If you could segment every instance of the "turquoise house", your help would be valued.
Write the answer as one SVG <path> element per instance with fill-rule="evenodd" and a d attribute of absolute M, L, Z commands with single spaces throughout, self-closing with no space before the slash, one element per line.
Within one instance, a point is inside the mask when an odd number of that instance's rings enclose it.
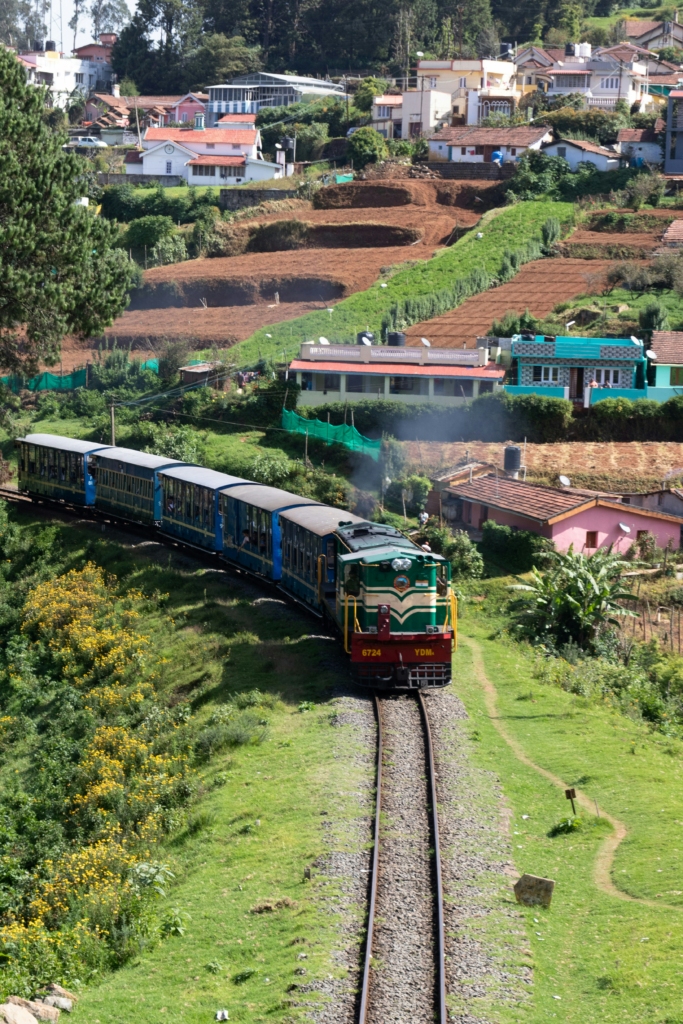
<path fill-rule="evenodd" d="M 529 333 L 514 336 L 511 340 L 511 364 L 505 389 L 510 394 L 537 394 L 568 399 L 585 408 L 605 398 L 625 397 L 631 400 L 648 397 L 647 378 L 647 362 L 644 343 L 636 338 L 604 338 L 533 335 Z"/>
<path fill-rule="evenodd" d="M 647 396 L 662 402 L 677 395 L 683 395 L 683 332 L 658 331 L 653 333 L 651 344 L 651 354 L 657 358 L 650 358 L 648 378 Z"/>

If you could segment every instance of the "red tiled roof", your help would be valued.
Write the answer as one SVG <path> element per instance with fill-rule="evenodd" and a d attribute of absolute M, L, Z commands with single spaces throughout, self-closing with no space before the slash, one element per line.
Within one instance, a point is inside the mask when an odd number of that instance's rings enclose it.
<path fill-rule="evenodd" d="M 632 38 L 638 38 L 656 28 L 662 28 L 664 23 L 652 20 L 633 20 L 627 19 L 624 25 L 624 31 L 626 35 Z"/>
<path fill-rule="evenodd" d="M 142 152 L 137 150 L 132 150 L 127 152 L 124 158 L 124 164 L 142 164 Z"/>
<path fill-rule="evenodd" d="M 485 379 L 502 380 L 506 370 L 495 364 L 479 367 L 467 367 L 407 364 L 403 363 L 369 364 L 358 362 L 348 363 L 341 361 L 317 361 L 294 359 L 288 369 L 295 371 L 334 373 L 357 373 L 363 375 L 417 376 L 436 377 L 459 377 L 469 379 Z"/>
<path fill-rule="evenodd" d="M 228 132 L 224 129 L 215 128 L 202 130 L 177 128 L 157 127 L 151 127 L 146 130 L 145 140 L 158 142 L 169 141 L 176 141 L 182 144 L 201 143 L 229 143 L 255 145 L 257 138 L 257 130 L 239 129 Z"/>
<path fill-rule="evenodd" d="M 402 106 L 402 95 L 396 95 L 390 94 L 388 95 L 374 96 L 374 103 L 377 105 L 398 106 Z"/>
<path fill-rule="evenodd" d="M 652 333 L 651 348 L 656 353 L 658 364 L 667 365 L 679 365 L 683 366 L 683 332 L 656 331 Z"/>
<path fill-rule="evenodd" d="M 218 120 L 217 124 L 234 123 L 255 125 L 256 114 L 238 113 L 234 114 L 226 114 Z"/>
<path fill-rule="evenodd" d="M 189 161 L 189 166 L 244 166 L 246 163 L 246 157 L 230 156 L 202 155 Z"/>
<path fill-rule="evenodd" d="M 491 475 L 475 479 L 471 482 L 455 484 L 448 488 L 448 491 L 466 500 L 507 511 L 544 523 L 553 520 L 556 516 L 579 510 L 594 504 L 593 500 L 562 490 L 536 486 L 522 482 Z"/>
<path fill-rule="evenodd" d="M 657 142 L 657 134 L 663 132 L 665 127 L 665 122 L 659 117 L 652 128 L 624 128 L 619 130 L 617 137 L 618 142 L 640 143 Z"/>
<path fill-rule="evenodd" d="M 675 242 L 679 242 L 683 241 L 683 221 L 679 220 L 674 220 L 668 227 L 664 233 L 663 240 L 665 243 L 674 241 Z"/>
<path fill-rule="evenodd" d="M 613 158 L 618 158 L 619 154 L 612 150 L 600 146 L 594 143 L 583 140 L 561 138 L 551 145 L 561 144 L 563 145 L 572 146 L 586 152 L 594 153 L 600 155 Z"/>
<path fill-rule="evenodd" d="M 549 126 L 532 127 L 484 128 L 474 127 L 445 127 L 431 137 L 430 141 L 442 141 L 454 145 L 492 145 L 528 146 L 540 141 L 550 130 Z"/>

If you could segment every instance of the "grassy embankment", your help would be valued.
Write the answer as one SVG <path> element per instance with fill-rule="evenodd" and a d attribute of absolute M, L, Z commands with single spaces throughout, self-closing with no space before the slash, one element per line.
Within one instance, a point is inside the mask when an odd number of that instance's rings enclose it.
<path fill-rule="evenodd" d="M 332 730 L 330 688 L 345 679 L 340 651 L 335 643 L 309 635 L 320 631 L 316 624 L 260 591 L 159 547 L 138 546 L 138 540 L 111 530 L 104 536 L 97 525 L 55 522 L 56 541 L 67 554 L 66 565 L 79 565 L 89 558 L 132 587 L 169 593 L 168 604 L 145 615 L 144 630 L 155 637 L 164 668 L 158 687 L 160 705 L 188 701 L 199 725 L 232 696 L 257 687 L 266 694 L 280 694 L 282 700 L 264 714 L 269 723 L 266 741 L 219 754 L 198 769 L 206 795 L 191 807 L 187 824 L 153 852 L 154 858 L 169 865 L 176 876 L 158 910 L 160 916 L 176 908 L 185 915 L 186 934 L 154 942 L 123 969 L 85 988 L 72 1018 L 85 1024 L 144 1024 L 205 1022 L 224 1006 L 236 1022 L 292 1019 L 290 984 L 340 975 L 331 955 L 341 936 L 335 909 L 335 885 L 304 881 L 304 868 L 326 851 L 321 815 L 328 811 L 338 820 L 353 819 L 359 814 L 355 791 L 364 785 L 353 759 L 354 741 L 347 728 Z M 44 521 L 29 514 L 20 518 L 28 537 Z M 299 952 L 305 951 L 306 979 L 296 978 Z M 259 913 L 253 908 L 283 900 L 286 905 Z"/>
<path fill-rule="evenodd" d="M 622 337 L 641 331 L 638 314 L 656 298 L 666 310 L 669 323 L 667 329 L 680 331 L 683 327 L 683 296 L 672 290 L 651 289 L 641 292 L 632 292 L 624 288 L 617 288 L 608 294 L 586 295 L 558 305 L 550 316 L 541 322 L 540 329 L 547 333 L 560 334 L 571 333 L 594 337 L 604 336 L 605 332 Z M 566 320 L 579 318 L 582 310 L 590 310 L 596 317 L 592 323 L 577 326 L 566 332 Z"/>
<path fill-rule="evenodd" d="M 683 891 L 680 874 L 680 852 L 683 847 L 683 799 L 681 795 L 681 741 L 656 733 L 610 709 L 533 680 L 533 660 L 521 648 L 500 639 L 497 629 L 506 623 L 487 610 L 487 602 L 467 605 L 461 628 L 462 643 L 455 662 L 454 683 L 470 714 L 474 755 L 480 765 L 499 774 L 509 810 L 515 865 L 519 871 L 553 878 L 557 883 L 550 911 L 524 909 L 534 974 L 533 996 L 528 1006 L 511 1009 L 481 1007 L 496 1024 L 541 1024 L 552 1017 L 573 1024 L 601 1024 L 614 1021 L 677 1024 L 681 1021 L 680 968 Z M 626 827 L 627 835 L 616 851 L 610 878 L 626 899 L 604 892 L 594 881 L 596 859 L 612 830 L 604 820 L 582 810 L 583 830 L 550 838 L 547 832 L 571 810 L 562 790 L 517 758 L 494 725 L 499 724 L 532 761 L 578 789 Z M 471 638 L 482 652 L 484 670 L 498 693 L 495 719 L 490 716 Z M 482 583 L 482 593 L 492 585 Z"/>
<path fill-rule="evenodd" d="M 265 327 L 231 349 L 231 355 L 238 364 L 248 365 L 256 362 L 260 357 L 281 359 L 283 350 L 289 358 L 297 354 L 302 342 L 324 336 L 333 341 L 349 341 L 357 331 L 368 328 L 379 333 L 383 315 L 395 304 L 406 299 L 430 294 L 452 285 L 456 279 L 465 277 L 477 268 L 482 268 L 493 274 L 499 270 L 504 251 L 520 248 L 532 239 L 539 238 L 542 226 L 549 217 L 557 217 L 565 228 L 573 219 L 573 204 L 545 201 L 541 202 L 525 202 L 485 214 L 477 227 L 461 238 L 451 247 L 440 251 L 433 258 L 398 270 L 366 291 L 355 294 L 335 305 L 331 313 L 324 309 L 316 311 L 290 321 Z M 483 238 L 476 239 L 477 232 L 483 232 Z"/>

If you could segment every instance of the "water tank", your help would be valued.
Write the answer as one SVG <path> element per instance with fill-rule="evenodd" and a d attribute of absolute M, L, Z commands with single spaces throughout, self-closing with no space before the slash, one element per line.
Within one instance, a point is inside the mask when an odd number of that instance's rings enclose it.
<path fill-rule="evenodd" d="M 46 41 L 45 46 L 45 51 L 56 51 L 56 45 L 55 41 Z"/>
<path fill-rule="evenodd" d="M 286 136 L 281 139 L 281 144 L 284 150 L 293 150 L 295 147 L 295 139 L 292 137 L 288 137 Z"/>
<path fill-rule="evenodd" d="M 37 52 L 44 52 L 43 40 L 34 39 L 32 43 L 32 49 Z"/>
<path fill-rule="evenodd" d="M 517 479 L 521 463 L 521 447 L 514 445 L 507 445 L 504 450 L 504 469 L 506 473 L 514 479 Z"/>
<path fill-rule="evenodd" d="M 576 56 L 576 44 L 569 42 L 565 44 L 565 57 L 572 56 Z"/>
<path fill-rule="evenodd" d="M 405 347 L 406 343 L 406 334 L 403 332 L 395 331 L 393 332 L 388 332 L 387 337 L 387 345 L 390 347 Z"/>
<path fill-rule="evenodd" d="M 576 49 L 576 55 L 582 58 L 590 58 L 592 53 L 592 48 L 590 43 L 583 42 L 585 43 L 580 43 Z"/>
<path fill-rule="evenodd" d="M 512 56 L 514 52 L 514 44 L 510 42 L 500 42 L 500 57 L 508 56 Z"/>
<path fill-rule="evenodd" d="M 357 333 L 356 340 L 358 345 L 365 345 L 367 341 L 371 344 L 373 344 L 375 340 L 375 334 L 367 330 Z M 366 341 L 362 340 L 366 338 Z"/>

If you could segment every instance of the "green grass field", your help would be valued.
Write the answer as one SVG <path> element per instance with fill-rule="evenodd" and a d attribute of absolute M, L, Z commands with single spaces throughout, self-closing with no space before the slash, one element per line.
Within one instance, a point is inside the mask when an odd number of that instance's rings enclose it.
<path fill-rule="evenodd" d="M 478 763 L 500 775 L 510 818 L 514 859 L 518 871 L 550 877 L 557 882 L 550 911 L 523 909 L 534 968 L 533 996 L 527 1006 L 490 1013 L 496 1024 L 540 1024 L 551 1018 L 579 1024 L 610 1022 L 647 1022 L 651 1024 L 679 1024 L 682 1020 L 680 972 L 683 887 L 679 855 L 683 845 L 682 744 L 604 707 L 589 704 L 583 699 L 534 681 L 532 659 L 521 649 L 496 637 L 503 622 L 488 614 L 484 604 L 468 604 L 461 625 L 462 642 L 455 661 L 454 683 L 469 712 Z M 488 678 L 497 688 L 499 722 L 532 761 L 579 789 L 627 826 L 628 834 L 617 850 L 611 874 L 614 883 L 631 901 L 606 894 L 594 882 L 595 859 L 611 828 L 594 814 L 583 814 L 583 830 L 549 839 L 548 831 L 571 811 L 562 791 L 518 759 L 493 726 L 474 665 L 470 637 L 479 645 Z"/>
<path fill-rule="evenodd" d="M 231 1020 L 246 1022 L 292 1020 L 298 1013 L 288 988 L 297 981 L 307 984 L 341 974 L 332 953 L 344 940 L 337 915 L 335 882 L 321 876 L 305 881 L 303 870 L 336 846 L 324 824 L 333 816 L 336 823 L 351 822 L 359 815 L 358 792 L 367 783 L 353 759 L 356 741 L 349 728 L 336 726 L 333 688 L 346 684 L 345 662 L 338 642 L 320 637 L 321 625 L 263 590 L 158 545 L 141 544 L 142 536 L 54 518 L 59 544 L 71 565 L 91 558 L 128 586 L 170 594 L 164 607 L 145 616 L 144 631 L 153 634 L 164 664 L 158 690 L 162 701 L 189 700 L 193 715 L 201 722 L 234 694 L 256 689 L 281 699 L 262 713 L 267 724 L 266 741 L 221 754 L 199 768 L 201 798 L 190 807 L 187 824 L 151 856 L 169 865 L 176 877 L 159 909 L 159 916 L 176 909 L 185 917 L 185 934 L 153 941 L 129 965 L 83 990 L 72 1019 L 83 1024 L 199 1024 L 213 1018 L 218 1009 L 228 1008 Z M 19 517 L 29 535 L 46 520 L 30 512 Z M 305 980 L 294 974 L 305 952 Z M 325 997 L 308 994 L 307 1001 Z"/>

